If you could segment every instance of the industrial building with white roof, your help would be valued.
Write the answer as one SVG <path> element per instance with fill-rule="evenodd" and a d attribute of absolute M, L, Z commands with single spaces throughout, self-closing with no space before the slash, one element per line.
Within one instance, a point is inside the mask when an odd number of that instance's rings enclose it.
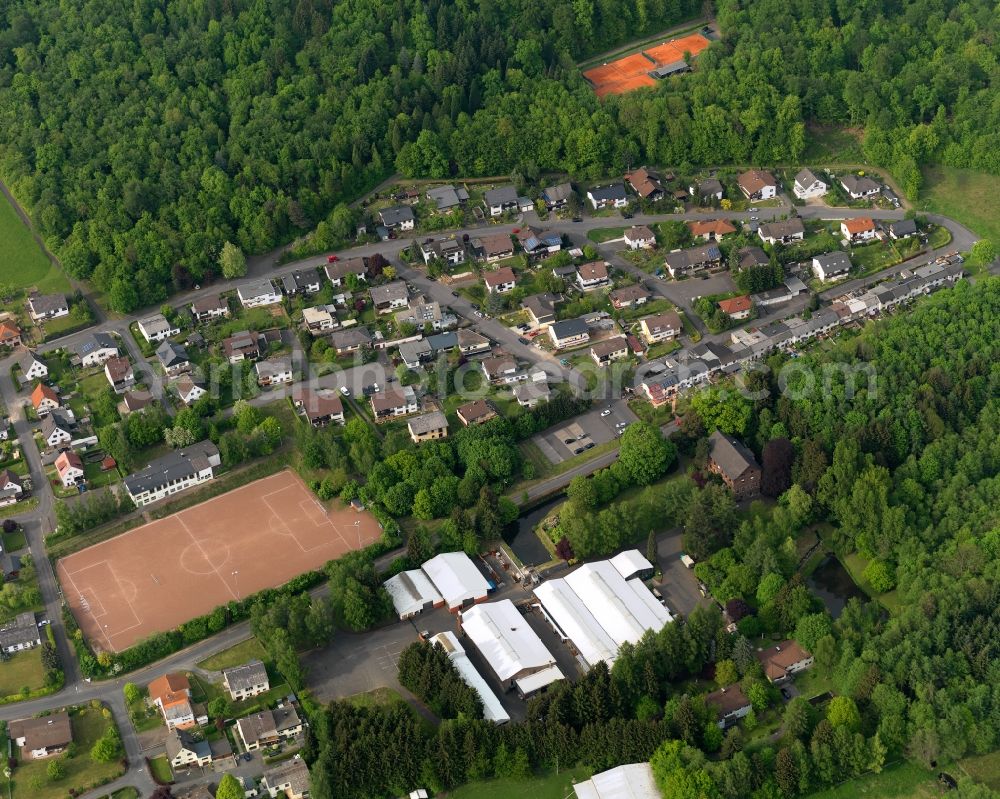
<path fill-rule="evenodd" d="M 497 724 L 502 724 L 510 721 L 510 716 L 504 708 L 497 696 L 470 660 L 455 634 L 450 631 L 445 631 L 435 635 L 430 639 L 431 643 L 439 644 L 448 655 L 452 663 L 466 684 L 470 686 L 478 695 L 482 701 L 484 718 Z"/>
<path fill-rule="evenodd" d="M 612 665 L 621 645 L 626 642 L 637 643 L 648 630 L 658 631 L 673 620 L 669 611 L 657 600 L 640 579 L 626 579 L 632 575 L 649 575 L 654 567 L 634 549 L 613 559 L 585 564 L 566 576 L 544 582 L 534 590 L 545 616 L 563 640 L 570 641 L 583 660 L 591 667 L 601 660 Z"/>
<path fill-rule="evenodd" d="M 469 556 L 462 552 L 441 553 L 424 563 L 420 569 L 401 572 L 383 583 L 401 620 L 409 618 L 425 610 L 446 605 L 453 613 L 470 604 L 484 601 L 492 587 Z"/>
<path fill-rule="evenodd" d="M 505 690 L 515 687 L 522 696 L 526 697 L 565 677 L 554 658 L 509 598 L 498 602 L 476 605 L 459 613 L 461 629 L 491 667 Z"/>
<path fill-rule="evenodd" d="M 657 786 L 649 763 L 634 763 L 620 766 L 598 774 L 585 781 L 574 785 L 574 789 L 577 799 L 661 799 L 661 795 Z"/>

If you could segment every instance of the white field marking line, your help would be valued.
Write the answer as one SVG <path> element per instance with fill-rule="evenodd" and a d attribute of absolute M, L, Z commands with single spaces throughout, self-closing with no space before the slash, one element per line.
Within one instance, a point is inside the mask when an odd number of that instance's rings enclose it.
<path fill-rule="evenodd" d="M 107 634 L 103 629 L 101 625 L 89 610 L 84 611 L 89 615 L 90 615 L 93 623 L 97 628 L 99 634 L 103 635 L 109 651 L 115 651 Z M 64 566 L 63 569 L 66 577 L 73 586 L 73 591 L 83 599 L 83 594 L 79 590 L 70 572 Z"/>
<path fill-rule="evenodd" d="M 236 602 L 238 597 L 222 576 L 217 567 L 210 561 L 200 543 L 195 537 L 184 521 L 178 516 L 177 520 L 179 521 L 183 528 L 201 552 L 205 560 L 212 568 L 216 575 Z"/>
<path fill-rule="evenodd" d="M 133 629 L 143 624 L 142 620 L 136 611 L 131 599 L 126 598 L 126 594 L 124 586 L 118 576 L 117 572 L 110 562 L 107 562 L 107 567 L 115 581 L 123 598 L 128 605 L 137 624 L 121 629 L 119 633 Z M 130 579 L 128 581 L 138 597 L 138 588 Z M 116 633 L 111 636 L 115 637 L 118 633 Z"/>
<path fill-rule="evenodd" d="M 79 592 L 82 602 L 86 604 L 88 612 L 94 616 L 95 620 L 106 616 L 108 612 L 102 601 L 98 592 L 92 585 L 86 584 L 84 589 Z M 75 570 L 72 574 L 79 575 L 95 567 L 108 565 L 109 561 L 105 560 L 92 563 L 80 569 Z M 93 609 L 95 606 L 100 609 L 101 613 L 95 613 Z M 86 595 L 88 591 L 92 595 L 89 600 Z M 66 570 L 67 575 L 71 574 Z"/>
<path fill-rule="evenodd" d="M 261 496 L 261 500 L 267 507 L 272 516 L 272 520 L 277 520 L 281 527 L 285 529 L 287 535 L 293 540 L 303 553 L 310 551 L 305 548 L 291 529 L 281 516 L 276 512 L 268 501 L 267 497 L 272 495 L 278 492 L 272 492 L 272 494 Z"/>

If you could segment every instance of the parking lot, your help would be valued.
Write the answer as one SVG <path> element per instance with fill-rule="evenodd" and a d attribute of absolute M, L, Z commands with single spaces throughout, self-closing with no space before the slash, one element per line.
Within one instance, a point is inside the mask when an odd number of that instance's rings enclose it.
<path fill-rule="evenodd" d="M 660 535 L 657 540 L 657 562 L 662 574 L 661 583 L 655 583 L 671 613 L 687 616 L 699 605 L 709 605 L 712 601 L 702 596 L 698 588 L 698 581 L 693 571 L 685 566 L 680 559 L 682 551 L 682 534 L 680 530 L 674 530 Z"/>
<path fill-rule="evenodd" d="M 608 404 L 600 404 L 586 414 L 576 417 L 572 421 L 561 424 L 536 435 L 532 440 L 554 465 L 577 455 L 582 454 L 597 445 L 613 440 L 624 426 L 637 419 L 624 401 L 616 400 Z"/>

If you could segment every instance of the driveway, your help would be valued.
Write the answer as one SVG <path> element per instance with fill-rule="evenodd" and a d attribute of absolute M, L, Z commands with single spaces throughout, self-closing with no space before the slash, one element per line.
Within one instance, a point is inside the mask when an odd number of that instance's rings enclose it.
<path fill-rule="evenodd" d="M 679 528 L 660 534 L 657 538 L 657 563 L 662 573 L 662 578 L 656 585 L 671 612 L 687 616 L 699 605 L 707 606 L 711 604 L 711 600 L 701 595 L 698 588 L 698 581 L 692 570 L 687 568 L 680 560 L 682 549 L 682 533 Z"/>
<path fill-rule="evenodd" d="M 614 440 L 622 429 L 637 418 L 624 400 L 617 400 L 609 404 L 602 404 L 594 409 L 536 435 L 532 440 L 553 464 L 558 464 L 578 454 L 576 450 L 591 444 L 598 445 Z M 603 415 L 609 408 L 612 413 Z"/>

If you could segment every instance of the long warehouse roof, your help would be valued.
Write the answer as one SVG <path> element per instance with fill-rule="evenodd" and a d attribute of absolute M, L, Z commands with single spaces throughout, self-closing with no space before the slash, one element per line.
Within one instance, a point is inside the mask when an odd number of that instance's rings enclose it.
<path fill-rule="evenodd" d="M 511 601 L 507 599 L 501 601 L 477 605 L 461 612 L 462 628 L 479 650 L 501 680 L 505 681 L 527 669 L 539 669 L 555 664 L 554 658 Z"/>
<path fill-rule="evenodd" d="M 430 640 L 434 643 L 440 644 L 449 657 L 462 678 L 479 696 L 483 704 L 484 718 L 497 724 L 502 724 L 509 721 L 510 717 L 496 695 L 468 657 L 455 634 L 450 631 L 445 631 L 433 636 Z"/>
<path fill-rule="evenodd" d="M 610 666 L 617 654 L 618 646 L 604 630 L 581 599 L 564 579 L 558 578 L 543 583 L 536 587 L 535 594 L 542 604 L 544 611 L 565 637 L 572 641 L 585 661 L 591 666 L 604 659 Z"/>
<path fill-rule="evenodd" d="M 467 601 L 484 598 L 490 589 L 489 584 L 471 559 L 463 552 L 450 552 L 437 555 L 424 563 L 422 568 L 451 609 L 459 607 Z"/>

